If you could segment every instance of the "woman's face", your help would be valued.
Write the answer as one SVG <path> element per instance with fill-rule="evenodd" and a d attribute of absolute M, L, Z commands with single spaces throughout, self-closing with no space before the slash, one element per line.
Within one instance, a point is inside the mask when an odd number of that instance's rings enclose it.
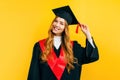
<path fill-rule="evenodd" d="M 60 36 L 61 36 L 63 31 L 64 31 L 66 23 L 66 21 L 62 18 L 58 17 L 54 19 L 56 20 L 53 21 L 52 27 L 52 31 L 55 35 Z"/>

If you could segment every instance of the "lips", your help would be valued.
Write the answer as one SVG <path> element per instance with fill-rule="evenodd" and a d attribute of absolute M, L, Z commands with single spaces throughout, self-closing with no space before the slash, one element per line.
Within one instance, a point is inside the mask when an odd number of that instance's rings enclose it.
<path fill-rule="evenodd" d="M 56 27 L 54 27 L 55 32 L 56 31 L 61 30 Z"/>

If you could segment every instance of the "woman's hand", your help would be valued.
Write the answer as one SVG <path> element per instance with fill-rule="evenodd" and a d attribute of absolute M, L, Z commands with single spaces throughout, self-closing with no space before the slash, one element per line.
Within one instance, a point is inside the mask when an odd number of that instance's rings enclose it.
<path fill-rule="evenodd" d="M 87 25 L 83 24 L 80 24 L 81 31 L 84 33 L 87 39 L 91 39 L 91 34 Z"/>

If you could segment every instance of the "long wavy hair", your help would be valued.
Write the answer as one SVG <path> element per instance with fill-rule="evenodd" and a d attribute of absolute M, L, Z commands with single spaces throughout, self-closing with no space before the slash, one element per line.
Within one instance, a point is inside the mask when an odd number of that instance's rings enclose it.
<path fill-rule="evenodd" d="M 67 62 L 67 66 L 66 67 L 68 72 L 70 72 L 71 69 L 75 69 L 74 68 L 73 64 L 75 60 L 73 59 L 75 59 L 73 54 L 71 42 L 70 41 L 69 30 L 67 22 L 65 24 L 65 28 L 62 34 L 62 42 L 61 47 L 63 48 L 65 55 L 65 59 Z M 52 25 L 54 21 L 57 17 L 58 16 L 56 16 L 51 25 L 48 32 L 48 38 L 46 39 L 45 46 L 46 48 L 42 53 L 40 57 L 44 63 L 45 62 L 48 60 L 48 55 L 49 55 L 51 50 L 53 47 L 53 41 L 54 33 L 52 31 L 53 26 Z"/>

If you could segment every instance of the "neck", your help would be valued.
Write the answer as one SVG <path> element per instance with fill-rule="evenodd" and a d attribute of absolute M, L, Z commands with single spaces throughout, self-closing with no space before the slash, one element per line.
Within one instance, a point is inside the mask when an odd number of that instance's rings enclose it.
<path fill-rule="evenodd" d="M 61 37 L 63 36 L 57 35 L 53 36 L 56 37 Z"/>
<path fill-rule="evenodd" d="M 54 40 L 59 41 L 61 42 L 62 36 L 54 36 Z"/>
<path fill-rule="evenodd" d="M 56 47 L 57 50 L 60 46 L 61 44 L 61 37 L 63 36 L 54 36 L 54 42 L 53 42 L 55 47 Z"/>

